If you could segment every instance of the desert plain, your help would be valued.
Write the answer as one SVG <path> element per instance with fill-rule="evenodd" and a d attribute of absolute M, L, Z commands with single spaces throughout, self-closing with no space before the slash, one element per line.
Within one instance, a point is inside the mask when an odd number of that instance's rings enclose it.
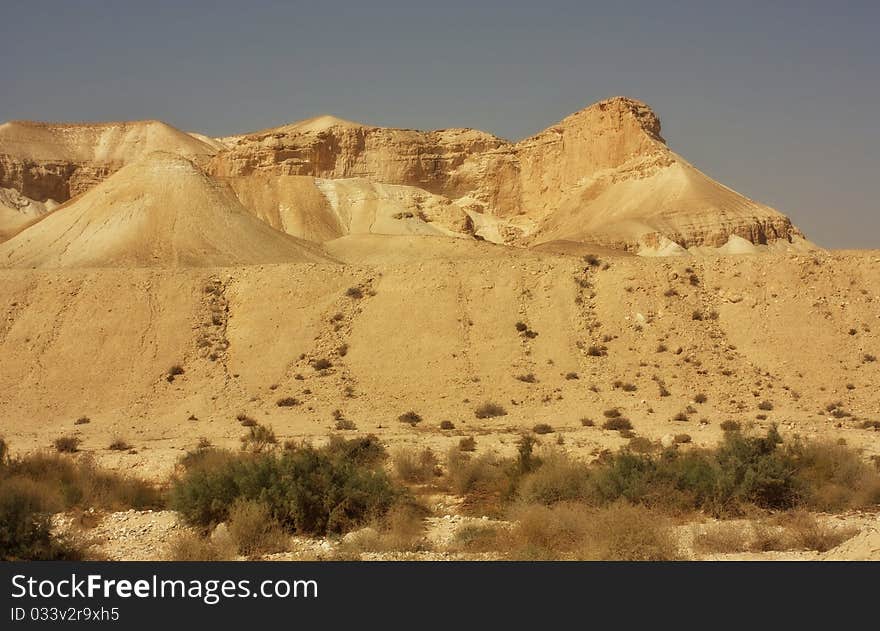
<path fill-rule="evenodd" d="M 880 459 L 880 251 L 829 251 L 814 244 L 787 217 L 716 182 L 668 148 L 655 113 L 642 102 L 618 96 L 589 107 L 516 144 L 469 128 L 422 132 L 373 127 L 325 116 L 241 136 L 209 138 L 153 121 L 95 124 L 12 122 L 0 125 L 0 431 L 12 460 L 41 452 L 141 480 L 163 491 L 187 474 L 181 458 L 209 450 L 273 454 L 373 435 L 389 454 L 379 467 L 420 506 L 407 521 L 366 516 L 339 532 L 307 533 L 286 526 L 267 548 L 225 547 L 230 558 L 510 558 L 510 540 L 524 540 L 514 558 L 580 558 L 573 548 L 537 547 L 527 526 L 571 518 L 578 502 L 545 502 L 530 515 L 522 502 L 543 467 L 525 468 L 523 486 L 488 500 L 453 477 L 451 455 L 501 470 L 529 444 L 543 463 L 602 463 L 613 453 L 643 454 L 646 459 L 716 449 L 732 438 L 777 434 L 785 446 L 800 441 L 848 451 L 845 460 L 869 486 Z M 880 559 L 880 498 L 804 505 L 663 511 L 670 558 Z M 219 549 L 235 527 L 223 520 L 194 525 L 165 501 L 150 508 L 95 506 L 86 501 L 53 511 L 52 528 L 102 559 L 172 558 L 182 536 Z M 643 521 L 654 500 L 629 498 L 610 509 Z M 792 537 L 774 546 L 767 529 Z M 250 440 L 256 427 L 268 431 L 263 442 Z M 545 536 L 573 536 L 575 525 Z"/>

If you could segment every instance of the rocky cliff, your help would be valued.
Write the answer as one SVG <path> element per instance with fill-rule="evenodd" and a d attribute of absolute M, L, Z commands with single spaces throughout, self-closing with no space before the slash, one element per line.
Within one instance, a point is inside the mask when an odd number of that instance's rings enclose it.
<path fill-rule="evenodd" d="M 618 96 L 587 107 L 539 133 L 516 143 L 472 129 L 447 129 L 427 132 L 369 126 L 326 115 L 250 134 L 214 139 L 181 132 L 156 121 L 91 125 L 60 125 L 15 122 L 0 126 L 0 187 L 13 188 L 32 200 L 62 202 L 94 185 L 122 166 L 156 149 L 190 157 L 212 176 L 229 182 L 247 208 L 276 228 L 317 242 L 353 233 L 471 235 L 526 246 L 557 241 L 578 241 L 649 254 L 667 252 L 671 243 L 679 248 L 722 247 L 736 236 L 755 245 L 804 242 L 803 236 L 785 216 L 714 181 L 667 147 L 658 117 L 644 102 Z M 415 219 L 408 224 L 393 223 L 395 219 Z"/>

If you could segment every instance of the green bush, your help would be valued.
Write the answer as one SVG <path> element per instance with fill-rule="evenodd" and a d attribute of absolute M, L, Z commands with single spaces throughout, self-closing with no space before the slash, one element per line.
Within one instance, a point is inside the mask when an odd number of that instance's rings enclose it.
<path fill-rule="evenodd" d="M 203 458 L 172 483 L 171 504 L 189 523 L 205 527 L 228 519 L 230 507 L 239 499 L 263 501 L 268 507 L 273 517 L 287 530 L 309 534 L 343 533 L 361 526 L 371 519 L 380 517 L 401 497 L 401 491 L 395 487 L 379 464 L 386 454 L 376 454 L 377 440 L 373 437 L 349 441 L 336 437 L 328 446 L 321 448 L 304 445 L 276 454 L 228 454 L 214 458 Z"/>

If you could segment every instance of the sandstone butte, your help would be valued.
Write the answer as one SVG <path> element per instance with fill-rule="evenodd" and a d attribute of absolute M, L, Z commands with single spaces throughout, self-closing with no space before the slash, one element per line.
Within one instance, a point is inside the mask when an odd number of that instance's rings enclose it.
<path fill-rule="evenodd" d="M 349 235 L 434 235 L 561 251 L 600 246 L 648 256 L 708 252 L 735 253 L 773 249 L 800 250 L 813 247 L 787 217 L 716 182 L 669 149 L 661 134 L 659 118 L 646 104 L 618 96 L 595 104 L 530 137 L 514 143 L 471 128 L 422 131 L 376 127 L 323 116 L 263 131 L 214 139 L 184 132 L 158 121 L 70 124 L 13 121 L 0 125 L 0 242 L 0 266 L 144 265 L 171 266 L 297 261 L 309 250 L 302 241 L 324 244 Z M 240 217 L 242 209 L 296 239 L 283 240 Z M 254 229 L 272 244 L 265 255 L 254 256 Z M 186 225 L 167 226 L 173 216 L 187 217 Z M 137 221 L 154 226 L 148 230 L 127 223 Z M 234 214 L 236 226 L 226 225 Z"/>

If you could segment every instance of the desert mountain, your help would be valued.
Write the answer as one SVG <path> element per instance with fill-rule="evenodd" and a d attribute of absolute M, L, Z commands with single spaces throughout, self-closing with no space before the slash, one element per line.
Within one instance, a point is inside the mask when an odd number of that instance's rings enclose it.
<path fill-rule="evenodd" d="M 109 123 L 60 124 L 25 121 L 12 121 L 0 125 L 0 187 L 13 188 L 28 198 L 39 201 L 53 200 L 60 203 L 90 188 L 123 166 L 139 159 L 154 151 L 165 151 L 187 157 L 214 154 L 215 146 L 158 121 L 144 121 Z"/>
<path fill-rule="evenodd" d="M 685 248 L 697 246 L 722 247 L 735 236 L 756 245 L 799 242 L 804 238 L 786 217 L 715 182 L 668 148 L 660 133 L 660 120 L 646 104 L 621 97 L 600 102 L 521 142 L 511 143 L 481 131 L 454 129 L 427 132 L 366 126 L 326 116 L 222 141 L 229 149 L 213 155 L 210 170 L 218 176 L 304 175 L 331 180 L 357 178 L 382 183 L 416 187 L 434 195 L 445 197 L 470 213 L 479 235 L 490 240 L 531 245 L 553 241 L 577 241 L 645 253 L 659 253 L 670 244 Z"/>
<path fill-rule="evenodd" d="M 318 247 L 273 229 L 244 208 L 229 188 L 206 175 L 187 159 L 170 153 L 155 152 L 123 168 L 93 189 L 61 206 L 37 223 L 0 245 L 0 260 L 5 265 L 19 267 L 89 267 L 128 266 L 139 267 L 220 266 L 263 263 L 320 261 L 327 260 Z"/>
<path fill-rule="evenodd" d="M 349 235 L 429 235 L 474 238 L 528 247 L 580 243 L 649 255 L 715 251 L 743 252 L 765 247 L 796 249 L 809 245 L 787 217 L 716 182 L 671 150 L 661 135 L 659 118 L 645 103 L 619 96 L 591 106 L 516 144 L 471 128 L 424 131 L 375 127 L 325 115 L 249 134 L 214 139 L 177 130 L 160 122 L 72 125 L 13 122 L 0 126 L 0 185 L 38 202 L 64 202 L 151 151 L 160 150 L 190 158 L 212 177 L 228 182 L 244 207 L 274 228 L 311 241 L 322 242 Z M 3 224 L 14 224 L 3 210 Z M 15 229 L 0 227 L 9 236 Z"/>

